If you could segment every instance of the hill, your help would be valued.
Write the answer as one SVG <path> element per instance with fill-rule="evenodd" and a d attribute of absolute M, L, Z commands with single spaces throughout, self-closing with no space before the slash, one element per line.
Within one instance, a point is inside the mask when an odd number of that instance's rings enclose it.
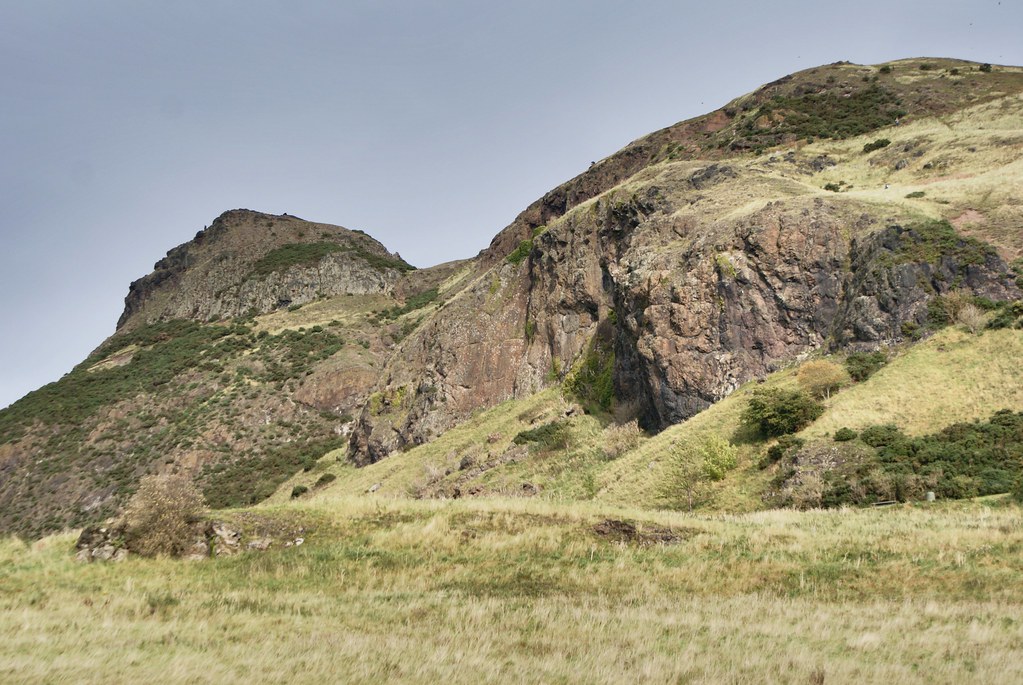
<path fill-rule="evenodd" d="M 919 352 L 906 348 L 946 324 L 934 312 L 955 298 L 1005 311 L 1021 295 L 1013 268 L 1023 251 L 1020 224 L 1023 69 L 920 58 L 873 66 L 837 63 L 781 78 L 705 116 L 669 127 L 636 141 L 531 204 L 474 259 L 416 270 L 361 231 L 242 210 L 225 213 L 130 287 L 117 331 L 71 373 L 0 412 L 0 530 L 33 536 L 106 518 L 118 511 L 145 473 L 180 472 L 195 478 L 214 507 L 254 505 L 341 460 L 333 490 L 368 488 L 426 497 L 501 493 L 656 504 L 659 455 L 674 439 L 702 429 L 732 440 L 731 423 L 757 382 L 785 387 L 784 368 L 810 355 L 898 349 L 889 376 Z M 776 474 L 753 465 L 768 444 L 739 441 L 740 477 L 719 486 L 721 507 L 760 508 Z M 816 439 L 861 419 L 889 420 L 869 396 L 886 390 L 877 377 L 840 394 L 807 436 Z M 939 406 L 917 418 L 891 413 L 906 431 L 934 432 L 948 416 L 985 419 L 987 410 L 1023 410 L 1015 393 L 981 383 L 966 413 Z M 984 354 L 977 377 L 1005 367 L 1002 351 L 985 347 L 988 339 L 1013 349 L 1016 333 L 1005 330 L 966 341 L 960 363 Z M 552 428 L 513 447 L 520 433 L 566 419 L 569 429 Z M 860 408 L 842 419 L 835 409 L 857 397 Z M 598 457 L 609 442 L 620 444 L 613 459 Z"/>

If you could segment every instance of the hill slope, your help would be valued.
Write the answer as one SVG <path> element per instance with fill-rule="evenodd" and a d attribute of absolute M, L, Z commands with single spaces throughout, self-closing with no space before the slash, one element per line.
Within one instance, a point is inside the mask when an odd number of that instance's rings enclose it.
<path fill-rule="evenodd" d="M 612 496 L 613 487 L 588 464 L 584 445 L 600 443 L 609 416 L 656 432 L 685 420 L 795 359 L 819 350 L 870 349 L 907 342 L 928 332 L 935 299 L 956 291 L 998 302 L 1021 297 L 1009 264 L 1023 253 L 1020 195 L 1023 164 L 1023 69 L 930 59 L 871 66 L 834 64 L 785 77 L 706 115 L 641 138 L 533 203 L 475 259 L 416 271 L 368 236 L 344 228 L 239 210 L 227 213 L 132 285 L 117 332 L 69 375 L 14 404 L 0 415 L 0 530 L 36 534 L 112 515 L 146 472 L 181 471 L 193 474 L 217 507 L 259 502 L 328 451 L 361 466 L 432 441 L 486 409 L 514 399 L 538 413 L 572 411 L 583 441 L 549 459 L 517 458 L 483 478 L 483 490 L 502 491 L 560 478 L 566 497 Z M 498 411 L 493 448 L 469 456 L 479 461 L 503 453 L 515 422 Z M 564 386 L 593 413 L 585 416 L 545 388 Z M 423 496 L 450 495 L 438 480 L 421 486 Z M 487 421 L 465 428 L 477 442 Z"/>

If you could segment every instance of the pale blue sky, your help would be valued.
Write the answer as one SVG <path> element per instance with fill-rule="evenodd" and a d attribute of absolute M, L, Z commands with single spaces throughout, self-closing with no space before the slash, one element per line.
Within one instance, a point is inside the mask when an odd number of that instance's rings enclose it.
<path fill-rule="evenodd" d="M 521 1 L 502 3 L 419 1 L 286 2 L 282 1 L 0 0 L 0 287 L 4 327 L 0 339 L 0 407 L 67 371 L 113 331 L 129 282 L 149 272 L 154 262 L 225 210 L 242 207 L 363 229 L 419 267 L 474 255 L 530 201 L 641 135 L 715 108 L 761 84 L 797 70 L 844 59 L 864 64 L 912 56 L 941 56 L 1023 65 L 1023 4 L 1016 2 L 689 2 Z"/>

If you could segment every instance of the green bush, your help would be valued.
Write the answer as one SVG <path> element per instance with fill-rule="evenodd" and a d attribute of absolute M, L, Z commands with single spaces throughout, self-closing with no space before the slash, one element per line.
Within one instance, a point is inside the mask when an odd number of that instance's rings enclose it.
<path fill-rule="evenodd" d="M 1010 303 L 1003 303 L 997 308 L 995 316 L 987 323 L 987 327 L 991 329 L 1016 328 L 1023 328 L 1023 300 Z"/>
<path fill-rule="evenodd" d="M 875 351 L 873 352 L 855 352 L 848 355 L 844 364 L 850 376 L 854 381 L 861 382 L 866 380 L 887 363 L 887 356 L 882 351 Z"/>
<path fill-rule="evenodd" d="M 992 70 L 992 65 L 988 63 L 983 63 L 979 68 L 980 72 L 990 73 Z"/>
<path fill-rule="evenodd" d="M 893 69 L 894 68 L 889 65 L 885 65 L 881 67 L 880 66 L 879 72 L 883 74 L 888 74 L 892 73 Z"/>
<path fill-rule="evenodd" d="M 921 198 L 925 196 L 925 191 L 913 191 L 904 196 L 907 199 L 914 199 Z"/>
<path fill-rule="evenodd" d="M 566 448 L 568 444 L 569 434 L 567 425 L 560 421 L 554 421 L 540 426 L 534 429 L 530 429 L 519 432 L 513 439 L 513 443 L 517 445 L 534 444 L 542 451 L 547 451 Z"/>
<path fill-rule="evenodd" d="M 876 448 L 893 446 L 905 441 L 906 437 L 896 425 L 892 424 L 883 424 L 869 427 L 863 430 L 860 435 L 861 440 L 868 445 Z"/>
<path fill-rule="evenodd" d="M 297 498 L 308 492 L 309 488 L 303 485 L 297 485 L 293 487 L 290 497 L 293 499 Z"/>
<path fill-rule="evenodd" d="M 843 442 L 853 440 L 859 435 L 854 431 L 846 427 L 843 427 L 836 431 L 833 437 L 834 441 L 839 442 Z"/>
<path fill-rule="evenodd" d="M 323 473 L 316 482 L 314 486 L 317 488 L 322 487 L 336 480 L 336 475 L 332 473 Z"/>
<path fill-rule="evenodd" d="M 835 192 L 841 192 L 841 186 L 837 184 L 833 183 L 828 183 L 823 186 L 823 189 L 828 191 Z"/>
<path fill-rule="evenodd" d="M 294 266 L 312 265 L 317 263 L 329 254 L 340 252 L 351 254 L 363 260 L 371 267 L 379 271 L 390 269 L 405 272 L 416 268 L 402 260 L 377 254 L 356 243 L 341 244 L 330 242 L 317 242 L 313 243 L 289 243 L 271 251 L 254 264 L 251 272 L 252 276 L 262 276 Z"/>
<path fill-rule="evenodd" d="M 864 144 L 863 151 L 865 153 L 869 153 L 881 149 L 890 145 L 891 141 L 889 139 L 884 138 L 878 139 L 871 143 Z"/>
<path fill-rule="evenodd" d="M 801 391 L 792 391 L 777 389 L 762 389 L 756 389 L 741 417 L 742 423 L 758 431 L 765 437 L 777 437 L 796 432 L 808 425 L 823 413 L 824 407 L 818 402 Z"/>

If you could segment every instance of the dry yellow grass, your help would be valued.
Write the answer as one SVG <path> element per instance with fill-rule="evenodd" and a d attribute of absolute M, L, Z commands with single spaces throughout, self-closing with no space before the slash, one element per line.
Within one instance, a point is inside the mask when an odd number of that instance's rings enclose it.
<path fill-rule="evenodd" d="M 894 423 L 912 436 L 934 432 L 953 423 L 987 418 L 999 409 L 1023 410 L 1023 367 L 1018 363 L 1023 357 L 1023 334 L 1017 330 L 987 331 L 980 335 L 972 335 L 954 328 L 950 328 L 908 350 L 864 383 L 851 386 L 832 398 L 824 415 L 802 434 L 811 438 L 831 433 L 844 426 L 858 430 L 870 425 Z"/>
<path fill-rule="evenodd" d="M 1021 509 L 998 501 L 875 510 L 704 516 L 646 512 L 591 504 L 560 505 L 532 500 L 393 502 L 363 498 L 337 498 L 293 505 L 279 513 L 307 518 L 315 528 L 305 546 L 198 563 L 132 559 L 122 564 L 75 565 L 69 553 L 73 535 L 55 536 L 30 546 L 9 540 L 0 544 L 0 680 L 7 682 L 508 682 L 541 683 L 699 682 L 774 683 L 807 682 L 822 676 L 829 683 L 893 681 L 902 683 L 1017 682 L 1023 677 L 1019 546 L 1023 545 Z M 606 516 L 633 519 L 641 531 L 656 526 L 672 529 L 682 537 L 677 544 L 644 546 L 609 541 L 595 534 L 592 526 Z"/>

